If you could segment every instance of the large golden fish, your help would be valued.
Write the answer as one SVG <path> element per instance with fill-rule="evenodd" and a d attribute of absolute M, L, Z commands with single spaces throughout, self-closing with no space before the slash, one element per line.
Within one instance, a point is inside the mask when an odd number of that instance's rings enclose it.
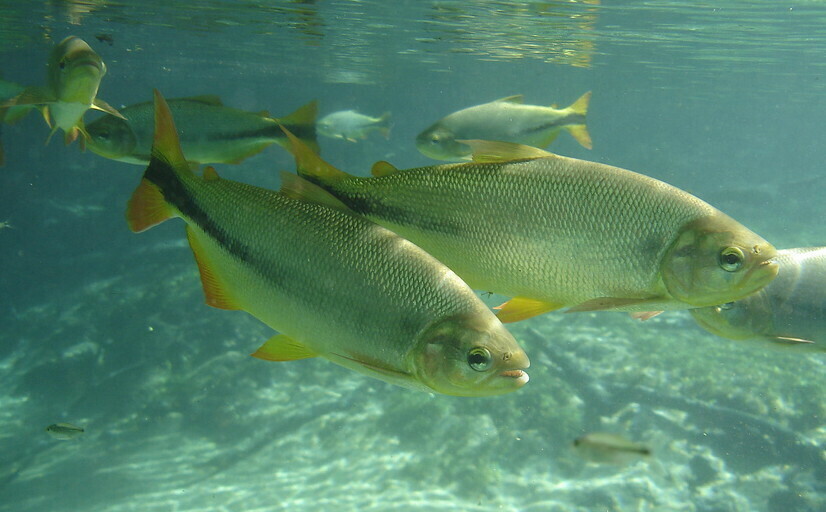
<path fill-rule="evenodd" d="M 507 143 L 468 141 L 475 149 L 477 162 L 426 167 L 400 171 L 382 161 L 373 166 L 374 178 L 353 177 L 327 164 L 303 145 L 294 144 L 299 173 L 327 189 L 349 208 L 409 239 L 447 265 L 474 288 L 515 297 L 499 312 L 502 321 L 515 321 L 566 306 L 573 311 L 603 310 L 652 311 L 698 307 L 736 300 L 765 286 L 777 274 L 777 265 L 771 261 L 777 252 L 771 244 L 707 203 L 666 183 L 626 170 L 602 164 L 558 156 L 539 149 Z"/>
<path fill-rule="evenodd" d="M 181 151 L 168 105 L 156 90 L 155 136 L 150 163 L 128 206 L 127 219 L 132 231 L 141 231 L 175 216 L 185 220 L 189 243 L 195 255 L 208 304 L 218 308 L 244 310 L 280 332 L 253 354 L 262 359 L 285 361 L 320 356 L 351 369 L 401 386 L 453 395 L 472 396 L 494 395 L 516 390 L 527 382 L 528 358 L 507 330 L 465 283 L 443 265 L 415 245 L 385 229 L 347 211 L 326 193 L 285 172 L 291 196 L 219 178 L 209 167 L 203 178 L 193 175 Z"/>

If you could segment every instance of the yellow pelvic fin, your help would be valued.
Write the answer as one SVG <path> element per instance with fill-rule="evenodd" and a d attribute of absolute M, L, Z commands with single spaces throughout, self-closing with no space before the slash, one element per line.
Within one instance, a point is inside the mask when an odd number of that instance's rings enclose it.
<path fill-rule="evenodd" d="M 168 104 L 158 90 L 154 88 L 155 110 L 155 125 L 154 136 L 151 154 L 153 160 L 156 159 L 166 163 L 176 171 L 185 174 L 190 174 L 191 171 L 182 152 L 175 125 Z"/>
<path fill-rule="evenodd" d="M 282 171 L 280 175 L 281 177 L 281 193 L 291 198 L 320 204 L 343 211 L 350 211 L 346 205 L 323 188 L 295 174 Z"/>
<path fill-rule="evenodd" d="M 220 179 L 220 177 L 217 172 L 213 166 L 206 166 L 203 170 L 203 177 L 205 181 L 216 181 Z"/>
<path fill-rule="evenodd" d="M 502 98 L 495 100 L 495 102 L 504 102 L 521 104 L 524 103 L 524 96 L 521 94 L 517 94 L 519 95 L 514 95 Z"/>
<path fill-rule="evenodd" d="M 296 137 L 286 128 L 282 124 L 281 128 L 287 136 L 291 144 L 290 151 L 293 155 L 296 161 L 298 174 L 324 182 L 332 182 L 347 178 L 348 174 L 336 168 L 325 161 L 317 154 L 310 149 L 306 144 Z"/>
<path fill-rule="evenodd" d="M 279 334 L 272 337 L 254 352 L 250 355 L 263 360 L 274 361 L 290 361 L 316 357 L 319 355 L 302 344 L 283 334 Z"/>
<path fill-rule="evenodd" d="M 373 164 L 371 170 L 371 174 L 375 177 L 380 177 L 389 175 L 394 173 L 398 171 L 398 169 L 387 161 L 378 161 Z"/>
<path fill-rule="evenodd" d="M 628 298 L 606 297 L 599 297 L 601 298 L 592 299 L 567 309 L 566 313 L 613 310 L 633 306 L 643 306 L 649 303 L 661 303 L 668 300 L 663 297 L 641 298 Z"/>
<path fill-rule="evenodd" d="M 278 118 L 279 123 L 288 125 L 313 124 L 315 123 L 317 116 L 318 108 L 318 104 L 317 100 L 312 100 L 285 117 Z"/>
<path fill-rule="evenodd" d="M 587 113 L 591 96 L 591 90 L 585 93 L 572 104 L 568 108 L 572 110 L 575 113 L 585 116 Z"/>
<path fill-rule="evenodd" d="M 196 260 L 197 265 L 199 269 L 201 280 L 205 295 L 206 304 L 219 309 L 236 310 L 242 309 L 234 298 L 232 298 L 225 283 L 216 272 L 208 253 L 198 238 L 197 234 L 193 228 L 187 225 L 187 238 Z"/>
<path fill-rule="evenodd" d="M 472 160 L 475 162 L 506 162 L 511 160 L 540 158 L 554 156 L 554 154 L 541 149 L 530 146 L 508 142 L 479 140 L 457 140 L 457 142 L 470 146 L 472 150 Z"/>
<path fill-rule="evenodd" d="M 569 125 L 564 127 L 572 136 L 578 142 L 584 147 L 588 149 L 592 149 L 592 141 L 589 133 L 585 124 L 579 125 Z"/>
<path fill-rule="evenodd" d="M 141 232 L 178 215 L 165 200 L 160 190 L 156 185 L 144 178 L 143 178 L 131 197 L 128 202 L 126 214 L 127 224 L 131 231 L 136 232 Z"/>
<path fill-rule="evenodd" d="M 561 308 L 563 304 L 549 302 L 523 297 L 515 297 L 501 305 L 493 308 L 498 310 L 497 316 L 501 322 L 506 323 L 516 322 L 537 316 Z"/>
<path fill-rule="evenodd" d="M 91 108 L 102 111 L 114 116 L 122 119 L 127 120 L 119 111 L 100 98 L 95 98 L 92 103 Z"/>
<path fill-rule="evenodd" d="M 207 105 L 214 106 L 223 106 L 222 101 L 218 95 L 198 95 L 196 96 L 181 98 L 183 99 L 200 103 Z"/>

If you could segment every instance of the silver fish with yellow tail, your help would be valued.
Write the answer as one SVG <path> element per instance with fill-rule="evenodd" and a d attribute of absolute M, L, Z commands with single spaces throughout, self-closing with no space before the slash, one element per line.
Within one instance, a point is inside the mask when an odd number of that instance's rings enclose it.
<path fill-rule="evenodd" d="M 284 194 L 220 178 L 211 167 L 200 177 L 193 174 L 182 153 L 168 106 L 156 90 L 155 135 L 151 161 L 128 205 L 127 220 L 132 231 L 140 232 L 175 216 L 186 222 L 188 239 L 198 265 L 207 303 L 218 308 L 246 311 L 279 332 L 252 355 L 264 360 L 285 361 L 319 356 L 346 367 L 391 383 L 425 391 L 464 396 L 496 395 L 517 390 L 528 381 L 528 357 L 500 322 L 456 274 L 410 242 L 385 229 L 351 213 L 329 195 L 292 174 L 284 173 Z"/>
<path fill-rule="evenodd" d="M 787 347 L 820 351 L 826 350 L 826 246 L 780 250 L 776 259 L 779 266 L 778 277 L 764 288 L 742 299 L 721 305 L 690 310 L 692 316 L 699 325 L 711 333 L 734 340 L 764 340 L 777 347 Z"/>
<path fill-rule="evenodd" d="M 466 141 L 475 148 L 475 162 L 398 170 L 384 161 L 373 166 L 373 178 L 353 177 L 327 164 L 306 147 L 292 146 L 300 174 L 325 188 L 354 211 L 386 227 L 418 245 L 452 269 L 473 288 L 514 297 L 502 307 L 498 317 L 504 321 L 516 321 L 564 307 L 572 311 L 618 310 L 623 311 L 654 311 L 708 306 L 744 297 L 768 284 L 776 276 L 775 248 L 758 235 L 700 199 L 656 179 L 608 165 L 558 156 L 536 148 L 506 143 Z"/>
<path fill-rule="evenodd" d="M 587 92 L 569 107 L 562 109 L 553 107 L 523 104 L 523 95 L 516 95 L 457 111 L 443 118 L 418 135 L 416 139 L 416 145 L 420 152 L 429 157 L 439 160 L 455 160 L 470 159 L 473 149 L 462 141 L 466 139 L 474 139 L 510 142 L 539 147 L 546 147 L 554 140 L 562 130 L 568 131 L 583 147 L 591 149 L 592 145 L 591 138 L 587 130 L 586 119 L 591 93 Z"/>
<path fill-rule="evenodd" d="M 101 110 L 115 116 L 122 117 L 119 112 L 97 96 L 98 89 L 102 78 L 106 72 L 106 66 L 98 54 L 83 40 L 74 36 L 69 36 L 59 43 L 52 51 L 47 68 L 47 87 L 29 87 L 17 96 L 0 106 L 7 107 L 30 105 L 37 106 L 41 111 L 47 123 L 52 129 L 47 143 L 58 129 L 63 129 L 65 143 L 69 144 L 84 133 L 83 114 L 90 109 Z"/>

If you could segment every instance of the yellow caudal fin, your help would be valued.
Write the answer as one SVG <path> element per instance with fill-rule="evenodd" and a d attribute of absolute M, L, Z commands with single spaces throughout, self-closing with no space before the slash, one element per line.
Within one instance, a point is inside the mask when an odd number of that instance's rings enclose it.
<path fill-rule="evenodd" d="M 324 205 L 336 209 L 344 211 L 351 211 L 346 205 L 330 193 L 319 186 L 297 175 L 283 171 L 281 174 L 281 193 L 291 198 Z"/>
<path fill-rule="evenodd" d="M 288 130 L 314 152 L 318 153 L 320 149 L 317 141 L 316 120 L 318 109 L 318 103 L 316 99 L 298 108 L 297 110 L 285 117 L 274 119 L 280 126 L 282 130 Z M 291 145 L 279 137 L 276 141 L 280 145 L 291 152 Z"/>
<path fill-rule="evenodd" d="M 276 119 L 282 124 L 285 125 L 313 124 L 316 122 L 318 108 L 318 104 L 317 100 L 314 100 L 300 107 L 295 111 L 285 117 Z"/>
<path fill-rule="evenodd" d="M 501 322 L 506 323 L 516 322 L 537 316 L 561 308 L 562 304 L 521 297 L 516 297 L 493 309 L 498 310 L 497 316 Z"/>
<path fill-rule="evenodd" d="M 322 183 L 332 183 L 351 176 L 336 168 L 325 161 L 302 141 L 282 125 L 281 128 L 287 136 L 290 142 L 289 150 L 293 155 L 296 161 L 297 171 L 300 176 Z"/>
<path fill-rule="evenodd" d="M 193 174 L 182 153 L 174 123 L 168 105 L 159 92 L 155 89 L 155 131 L 150 162 L 139 185 L 128 202 L 126 217 L 129 228 L 134 232 L 140 232 L 178 215 L 174 207 L 167 202 L 161 189 L 157 183 L 179 184 L 181 176 Z"/>
<path fill-rule="evenodd" d="M 474 140 L 457 140 L 457 142 L 470 146 L 472 150 L 472 160 L 475 162 L 505 162 L 520 159 L 530 159 L 554 156 L 554 154 L 541 149 L 530 146 L 515 143 L 498 141 Z"/>
<path fill-rule="evenodd" d="M 592 149 L 592 141 L 585 122 L 581 124 L 568 125 L 565 128 L 573 137 L 578 142 L 584 147 L 588 149 Z M 567 108 L 573 112 L 573 113 L 581 115 L 585 119 L 588 109 L 591 96 L 591 91 L 589 91 L 584 94 L 570 106 Z"/>
<path fill-rule="evenodd" d="M 319 355 L 302 344 L 283 334 L 279 334 L 272 337 L 254 352 L 250 355 L 259 359 L 270 361 L 290 361 L 311 358 Z"/>
<path fill-rule="evenodd" d="M 233 310 L 243 309 L 229 291 L 229 288 L 221 277 L 214 270 L 214 266 L 207 252 L 204 248 L 195 230 L 188 225 L 187 228 L 187 238 L 196 260 L 199 271 L 207 305 L 220 309 Z"/>

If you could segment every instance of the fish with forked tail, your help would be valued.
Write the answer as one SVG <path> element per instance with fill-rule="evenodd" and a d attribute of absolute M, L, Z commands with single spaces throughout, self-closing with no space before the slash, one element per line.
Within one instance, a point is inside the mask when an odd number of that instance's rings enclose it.
<path fill-rule="evenodd" d="M 591 149 L 592 143 L 586 124 L 586 117 L 591 94 L 587 92 L 571 105 L 565 109 L 523 104 L 522 94 L 471 107 L 455 112 L 438 121 L 417 136 L 416 145 L 420 152 L 429 157 L 439 160 L 452 160 L 471 159 L 472 148 L 462 140 L 475 139 L 518 143 L 538 147 L 545 147 L 555 140 L 561 130 L 566 130 L 584 147 Z"/>
<path fill-rule="evenodd" d="M 175 216 L 186 221 L 188 239 L 197 263 L 208 305 L 246 311 L 280 332 L 252 355 L 265 360 L 284 361 L 319 356 L 346 367 L 391 383 L 425 391 L 464 396 L 496 395 L 516 390 L 527 382 L 528 357 L 500 322 L 456 274 L 416 246 L 393 233 L 349 211 L 327 193 L 291 174 L 284 173 L 283 194 L 221 178 L 209 167 L 202 178 L 194 174 L 181 151 L 168 105 L 156 90 L 155 133 L 151 161 L 128 205 L 127 220 L 131 230 L 140 232 Z"/>
<path fill-rule="evenodd" d="M 558 156 L 536 148 L 507 143 L 473 141 L 475 162 L 398 170 L 385 161 L 375 164 L 372 178 L 354 177 L 329 165 L 305 147 L 292 146 L 300 174 L 328 190 L 350 208 L 417 244 L 452 269 L 473 288 L 514 297 L 498 312 L 502 321 L 516 321 L 567 306 L 570 311 L 654 311 L 720 304 L 722 297 L 741 298 L 767 285 L 777 274 L 774 247 L 756 234 L 702 200 L 658 180 L 613 166 Z"/>

